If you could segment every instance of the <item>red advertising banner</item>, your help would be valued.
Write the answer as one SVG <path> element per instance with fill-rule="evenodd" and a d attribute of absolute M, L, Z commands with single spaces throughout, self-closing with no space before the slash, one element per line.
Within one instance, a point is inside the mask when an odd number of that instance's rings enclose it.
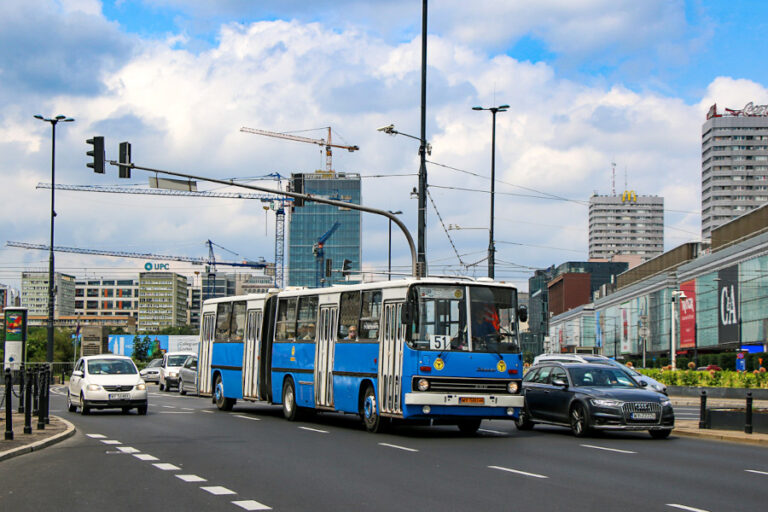
<path fill-rule="evenodd" d="M 680 288 L 687 298 L 680 300 L 680 348 L 694 348 L 696 345 L 696 288 L 695 279 L 681 284 Z"/>

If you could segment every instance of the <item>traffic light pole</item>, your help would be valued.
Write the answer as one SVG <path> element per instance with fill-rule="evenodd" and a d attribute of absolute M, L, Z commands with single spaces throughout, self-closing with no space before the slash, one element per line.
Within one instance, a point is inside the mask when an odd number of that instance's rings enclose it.
<path fill-rule="evenodd" d="M 397 225 L 403 233 L 408 243 L 411 254 L 412 264 L 412 276 L 416 278 L 423 277 L 419 270 L 417 255 L 413 239 L 405 224 L 395 215 L 387 211 L 347 202 L 328 199 L 310 194 L 305 194 L 288 191 L 277 190 L 255 185 L 238 183 L 233 180 L 224 180 L 140 166 L 124 161 L 120 162 L 109 160 L 108 164 L 127 170 L 129 177 L 131 169 L 135 169 L 194 180 L 253 190 L 300 199 L 364 212 L 384 216 Z"/>

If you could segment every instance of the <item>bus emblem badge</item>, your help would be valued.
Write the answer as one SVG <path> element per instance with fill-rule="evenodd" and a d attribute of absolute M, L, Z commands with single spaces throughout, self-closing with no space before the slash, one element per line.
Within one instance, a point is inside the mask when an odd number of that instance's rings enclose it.
<path fill-rule="evenodd" d="M 435 359 L 434 364 L 434 368 L 439 371 L 443 369 L 444 367 L 444 361 L 440 358 L 439 357 Z"/>
<path fill-rule="evenodd" d="M 497 370 L 500 372 L 504 372 L 506 369 L 506 365 L 505 361 L 501 360 L 497 363 Z"/>

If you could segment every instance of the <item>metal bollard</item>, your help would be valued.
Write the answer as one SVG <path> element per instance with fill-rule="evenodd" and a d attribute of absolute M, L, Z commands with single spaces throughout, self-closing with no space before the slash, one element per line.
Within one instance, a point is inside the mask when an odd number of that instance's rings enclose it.
<path fill-rule="evenodd" d="M 702 390 L 701 393 L 700 410 L 700 414 L 699 429 L 707 429 L 706 422 L 706 416 L 707 408 L 706 410 L 707 395 L 706 390 Z"/>
<path fill-rule="evenodd" d="M 747 434 L 753 434 L 752 415 L 752 407 L 753 401 L 752 392 L 747 392 L 746 401 L 746 415 L 744 432 Z"/>
<path fill-rule="evenodd" d="M 24 428 L 23 430 L 24 434 L 31 434 L 32 432 L 31 422 L 32 398 L 32 381 L 31 370 L 27 370 L 28 373 L 25 385 L 25 393 L 24 397 L 25 405 L 24 417 L 25 421 Z"/>
<path fill-rule="evenodd" d="M 50 386 L 53 375 L 52 368 L 48 365 L 46 365 L 45 377 L 44 396 L 44 421 L 46 425 L 51 423 L 50 422 L 49 414 L 50 410 Z"/>
<path fill-rule="evenodd" d="M 45 385 L 45 369 L 39 372 L 38 385 L 38 411 L 37 430 L 45 430 L 45 403 L 44 399 Z"/>
<path fill-rule="evenodd" d="M 13 440 L 13 428 L 12 413 L 13 415 L 12 406 L 12 377 L 10 368 L 6 368 L 5 375 L 5 401 L 6 419 L 5 440 Z"/>
<path fill-rule="evenodd" d="M 24 413 L 25 399 L 24 401 L 25 393 L 25 367 L 23 361 L 20 365 L 19 376 L 19 402 L 18 413 Z"/>
<path fill-rule="evenodd" d="M 34 416 L 38 414 L 39 410 L 39 393 L 40 385 L 39 381 L 40 377 L 39 366 L 32 368 L 32 415 Z"/>

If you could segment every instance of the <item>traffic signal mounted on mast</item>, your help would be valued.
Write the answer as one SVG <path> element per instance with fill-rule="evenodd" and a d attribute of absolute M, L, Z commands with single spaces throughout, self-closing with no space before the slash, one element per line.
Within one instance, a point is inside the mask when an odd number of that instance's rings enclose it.
<path fill-rule="evenodd" d="M 119 146 L 119 160 L 118 164 L 119 168 L 119 178 L 131 178 L 131 144 L 128 142 L 121 142 Z"/>
<path fill-rule="evenodd" d="M 105 161 L 104 138 L 103 136 L 95 136 L 91 139 L 87 139 L 86 143 L 93 146 L 93 150 L 87 152 L 88 156 L 92 157 L 93 161 L 87 164 L 87 167 L 92 168 L 94 172 L 104 174 L 105 172 Z"/>

